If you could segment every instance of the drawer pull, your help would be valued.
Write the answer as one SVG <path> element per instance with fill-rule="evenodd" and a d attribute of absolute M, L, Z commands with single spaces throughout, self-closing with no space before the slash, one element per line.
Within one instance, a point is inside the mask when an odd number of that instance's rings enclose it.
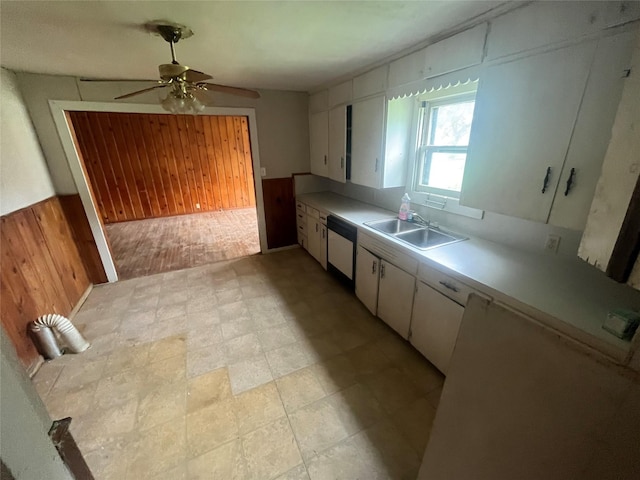
<path fill-rule="evenodd" d="M 569 193 L 572 186 L 575 173 L 575 168 L 571 168 L 569 177 L 566 184 L 566 189 L 564 193 L 564 194 L 566 197 Z"/>
<path fill-rule="evenodd" d="M 385 265 L 383 264 L 381 264 L 380 271 L 380 277 L 382 280 L 385 276 Z"/>
<path fill-rule="evenodd" d="M 443 281 L 439 281 L 440 284 L 444 286 L 444 287 L 457 293 L 459 290 L 457 287 L 447 282 Z"/>
<path fill-rule="evenodd" d="M 543 186 L 541 192 L 543 194 L 546 192 L 550 178 L 551 172 L 551 167 L 549 166 L 546 171 L 546 174 L 543 180 Z"/>
<path fill-rule="evenodd" d="M 376 272 L 376 263 L 374 260 L 372 263 L 372 274 L 375 274 Z"/>

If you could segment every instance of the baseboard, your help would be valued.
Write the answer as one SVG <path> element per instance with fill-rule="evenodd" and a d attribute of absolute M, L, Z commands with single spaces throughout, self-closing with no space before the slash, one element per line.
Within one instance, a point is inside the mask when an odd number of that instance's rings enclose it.
<path fill-rule="evenodd" d="M 268 253 L 272 253 L 289 250 L 297 248 L 301 248 L 300 245 L 296 244 L 288 246 L 287 246 L 270 249 L 268 249 L 265 253 L 270 254 Z"/>
<path fill-rule="evenodd" d="M 84 303 L 93 289 L 93 284 L 89 284 L 89 285 L 74 307 L 70 313 L 67 318 L 72 319 L 73 319 Z"/>

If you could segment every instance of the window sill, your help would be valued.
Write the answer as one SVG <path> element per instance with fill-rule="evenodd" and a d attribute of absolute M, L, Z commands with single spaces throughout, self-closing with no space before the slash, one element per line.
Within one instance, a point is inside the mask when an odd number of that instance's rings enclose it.
<path fill-rule="evenodd" d="M 485 211 L 460 205 L 458 198 L 430 193 L 412 191 L 410 195 L 413 203 L 449 213 L 477 219 L 482 219 Z"/>

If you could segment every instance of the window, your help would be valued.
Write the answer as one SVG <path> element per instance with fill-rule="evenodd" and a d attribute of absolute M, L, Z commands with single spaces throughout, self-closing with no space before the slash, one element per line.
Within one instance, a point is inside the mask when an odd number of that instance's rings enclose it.
<path fill-rule="evenodd" d="M 475 102 L 475 92 L 420 101 L 417 130 L 417 143 L 413 190 L 416 192 L 431 193 L 457 198 L 461 189 Z"/>

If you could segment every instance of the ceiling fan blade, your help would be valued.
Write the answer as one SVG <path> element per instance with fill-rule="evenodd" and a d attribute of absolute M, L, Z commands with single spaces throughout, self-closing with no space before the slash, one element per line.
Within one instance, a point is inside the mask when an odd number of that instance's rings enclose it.
<path fill-rule="evenodd" d="M 248 89 L 241 88 L 209 83 L 198 83 L 198 86 L 209 91 L 213 91 L 235 95 L 242 96 L 255 99 L 260 98 L 260 94 L 256 91 Z"/>
<path fill-rule="evenodd" d="M 187 82 L 192 83 L 196 83 L 205 81 L 214 78 L 210 75 L 196 70 L 190 69 L 185 72 L 184 78 Z"/>
<path fill-rule="evenodd" d="M 152 82 L 155 83 L 159 83 L 160 81 L 156 79 L 110 79 L 88 78 L 80 78 L 79 80 L 83 82 L 143 82 L 148 83 Z"/>
<path fill-rule="evenodd" d="M 113 98 L 116 100 L 123 99 L 138 95 L 159 88 L 163 88 L 169 85 L 167 84 L 161 84 L 163 85 L 158 85 L 130 93 L 117 97 Z"/>

